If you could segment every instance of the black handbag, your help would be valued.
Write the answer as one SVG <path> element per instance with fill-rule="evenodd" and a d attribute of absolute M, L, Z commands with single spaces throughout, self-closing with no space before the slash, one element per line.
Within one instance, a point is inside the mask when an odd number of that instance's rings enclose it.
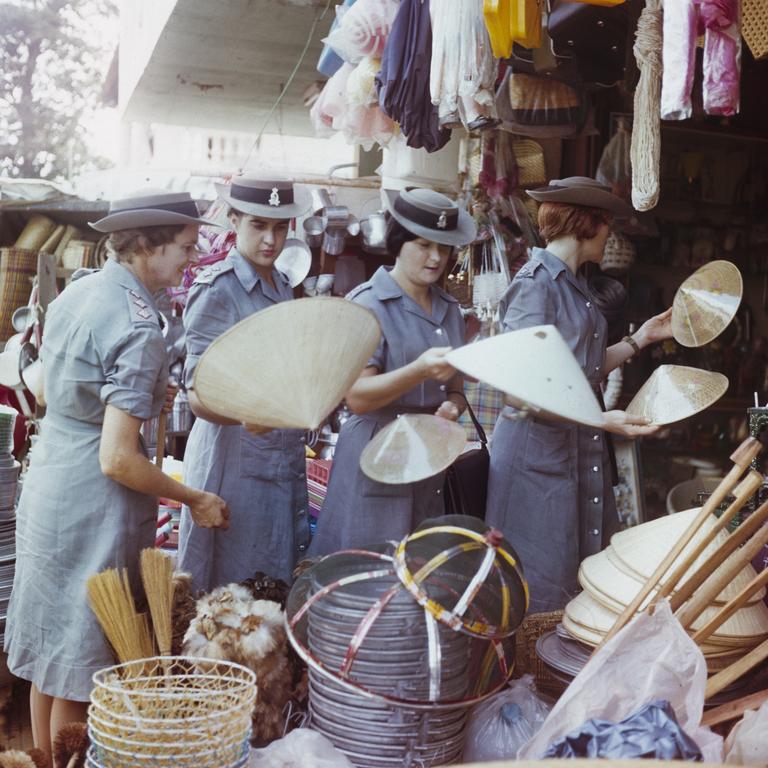
<path fill-rule="evenodd" d="M 465 395 L 457 391 L 449 393 L 461 395 L 466 402 L 468 414 L 474 426 L 481 443 L 480 447 L 462 453 L 446 471 L 444 489 L 445 514 L 455 514 L 470 515 L 481 519 L 485 519 L 485 514 L 490 458 L 485 430 L 477 419 Z"/>

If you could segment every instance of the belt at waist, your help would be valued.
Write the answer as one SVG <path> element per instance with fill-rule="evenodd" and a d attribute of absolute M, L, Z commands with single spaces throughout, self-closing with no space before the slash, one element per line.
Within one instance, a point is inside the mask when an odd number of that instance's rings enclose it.
<path fill-rule="evenodd" d="M 433 414 L 438 410 L 440 403 L 430 406 L 421 406 L 397 405 L 387 406 L 363 415 L 365 416 L 380 419 L 387 419 L 391 420 L 403 414 Z"/>

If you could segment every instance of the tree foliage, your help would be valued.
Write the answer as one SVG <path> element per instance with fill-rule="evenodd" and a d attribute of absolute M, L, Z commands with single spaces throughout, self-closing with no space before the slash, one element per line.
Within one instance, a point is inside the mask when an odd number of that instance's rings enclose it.
<path fill-rule="evenodd" d="M 117 9 L 111 0 L 0 0 L 0 175 L 60 179 L 103 164 L 90 151 L 87 119 L 99 105 L 103 79 L 115 46 L 115 39 L 104 39 L 102 22 L 106 14 L 114 17 Z"/>

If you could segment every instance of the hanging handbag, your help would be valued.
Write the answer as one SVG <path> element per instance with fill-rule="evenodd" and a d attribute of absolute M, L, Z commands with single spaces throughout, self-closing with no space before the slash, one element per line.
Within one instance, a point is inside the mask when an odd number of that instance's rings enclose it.
<path fill-rule="evenodd" d="M 484 429 L 476 417 L 470 404 L 463 392 L 453 391 L 448 393 L 460 395 L 466 402 L 466 411 L 474 426 L 480 442 L 480 447 L 464 451 L 446 471 L 444 489 L 445 514 L 457 514 L 470 515 L 484 520 L 485 515 L 490 457 L 487 444 L 487 437 Z"/>

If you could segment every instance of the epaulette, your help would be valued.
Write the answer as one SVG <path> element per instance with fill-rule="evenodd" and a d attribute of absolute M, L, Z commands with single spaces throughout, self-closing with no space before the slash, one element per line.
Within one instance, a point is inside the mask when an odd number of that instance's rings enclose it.
<path fill-rule="evenodd" d="M 195 284 L 210 284 L 219 276 L 233 269 L 233 264 L 229 263 L 217 262 L 207 267 L 197 275 L 194 281 Z"/>
<path fill-rule="evenodd" d="M 349 300 L 353 300 L 363 293 L 372 289 L 370 282 L 366 282 L 359 285 L 352 289 L 346 294 L 345 298 Z"/>
<path fill-rule="evenodd" d="M 160 321 L 156 310 L 137 292 L 132 289 L 127 289 L 126 294 L 129 310 L 129 314 L 133 324 L 149 324 L 160 328 Z"/>
<path fill-rule="evenodd" d="M 515 277 L 528 278 L 532 278 L 539 267 L 542 266 L 541 262 L 535 259 L 531 259 L 522 266 L 515 275 Z"/>

